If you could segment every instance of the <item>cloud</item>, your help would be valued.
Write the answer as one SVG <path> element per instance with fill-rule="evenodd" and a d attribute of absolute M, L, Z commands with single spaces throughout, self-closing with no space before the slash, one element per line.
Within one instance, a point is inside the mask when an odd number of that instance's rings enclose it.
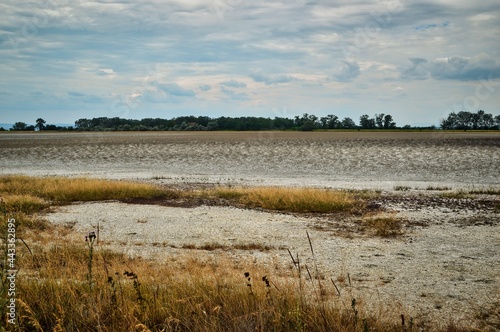
<path fill-rule="evenodd" d="M 237 81 L 233 79 L 232 80 L 224 81 L 219 84 L 229 87 L 238 88 L 242 88 L 247 87 L 247 83 Z"/>
<path fill-rule="evenodd" d="M 432 61 L 429 67 L 432 77 L 439 80 L 443 79 L 460 80 L 477 80 L 488 77 L 496 78 L 500 78 L 500 63 L 497 59 L 485 54 L 480 54 L 473 57 L 454 56 L 445 58 L 438 58 Z"/>
<path fill-rule="evenodd" d="M 425 80 L 429 77 L 428 62 L 425 58 L 410 58 L 408 59 L 411 63 L 411 66 L 406 68 L 402 69 L 401 76 L 402 78 L 407 79 Z"/>
<path fill-rule="evenodd" d="M 436 80 L 457 80 L 461 81 L 478 80 L 488 78 L 500 78 L 500 62 L 496 59 L 486 54 L 480 54 L 472 57 L 454 56 L 443 58 L 439 58 L 429 61 L 423 58 L 410 58 L 411 66 L 401 69 L 401 78 L 406 79 L 424 80 L 431 77 Z"/>
<path fill-rule="evenodd" d="M 113 69 L 105 68 L 100 68 L 97 70 L 97 74 L 101 76 L 114 75 L 115 73 Z"/>
<path fill-rule="evenodd" d="M 250 76 L 254 81 L 259 82 L 265 83 L 267 85 L 272 85 L 276 84 L 287 83 L 295 80 L 296 79 L 292 76 L 287 74 L 265 74 L 260 71 L 256 71 L 249 74 L 249 78 Z"/>
<path fill-rule="evenodd" d="M 358 64 L 355 60 L 345 60 L 341 62 L 340 66 L 336 67 L 333 72 L 332 77 L 333 81 L 344 82 L 350 82 L 357 78 L 360 74 L 360 68 Z"/>
<path fill-rule="evenodd" d="M 202 91 L 207 91 L 211 90 L 212 87 L 209 85 L 208 85 L 204 84 L 206 85 L 201 85 L 197 88 Z"/>
<path fill-rule="evenodd" d="M 158 89 L 159 89 L 169 94 L 169 95 L 183 97 L 192 97 L 196 95 L 193 91 L 186 89 L 183 88 L 176 83 L 167 83 L 165 84 L 157 84 Z"/>

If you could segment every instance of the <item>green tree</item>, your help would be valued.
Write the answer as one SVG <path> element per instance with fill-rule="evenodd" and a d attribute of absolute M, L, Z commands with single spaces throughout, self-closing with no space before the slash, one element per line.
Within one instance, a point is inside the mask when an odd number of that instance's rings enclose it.
<path fill-rule="evenodd" d="M 35 128 L 39 130 L 40 131 L 44 130 L 45 129 L 45 125 L 46 121 L 44 119 L 40 118 L 39 117 L 36 121 L 36 123 Z"/>
<path fill-rule="evenodd" d="M 354 120 L 348 117 L 345 117 L 341 122 L 341 127 L 345 129 L 352 129 L 356 128 L 356 124 L 355 124 Z"/>
<path fill-rule="evenodd" d="M 17 122 L 13 125 L 12 130 L 17 131 L 23 131 L 27 130 L 27 124 L 23 122 Z"/>
<path fill-rule="evenodd" d="M 340 126 L 340 122 L 338 117 L 336 115 L 332 115 L 330 114 L 325 117 L 321 117 L 320 120 L 320 121 L 322 128 L 327 129 L 332 129 L 337 128 Z"/>
<path fill-rule="evenodd" d="M 396 128 L 396 124 L 393 120 L 392 116 L 388 114 L 384 116 L 384 118 L 383 125 L 384 129 L 391 129 Z"/>
<path fill-rule="evenodd" d="M 379 114 L 375 114 L 375 118 L 374 118 L 376 126 L 379 128 L 385 128 L 384 122 L 384 118 L 385 114 L 383 113 Z"/>
<path fill-rule="evenodd" d="M 372 129 L 376 127 L 375 119 L 370 118 L 369 116 L 365 114 L 360 117 L 360 127 L 364 129 Z"/>

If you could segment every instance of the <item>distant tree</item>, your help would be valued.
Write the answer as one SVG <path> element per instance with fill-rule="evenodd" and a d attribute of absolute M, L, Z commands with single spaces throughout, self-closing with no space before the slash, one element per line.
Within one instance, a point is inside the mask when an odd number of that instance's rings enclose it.
<path fill-rule="evenodd" d="M 450 113 L 447 118 L 440 120 L 440 127 L 443 129 L 453 129 L 457 130 L 480 129 L 484 130 L 491 129 L 498 129 L 500 125 L 497 120 L 498 116 L 494 117 L 493 115 L 482 110 L 479 110 L 475 113 L 465 111 L 461 111 L 457 113 L 453 112 Z"/>
<path fill-rule="evenodd" d="M 375 123 L 378 128 L 385 128 L 384 122 L 384 118 L 385 114 L 383 113 L 379 114 L 375 114 L 375 118 L 374 116 Z"/>
<path fill-rule="evenodd" d="M 485 113 L 480 121 L 478 125 L 479 129 L 490 129 L 495 127 L 495 123 L 493 115 L 488 113 Z"/>
<path fill-rule="evenodd" d="M 13 125 L 12 130 L 15 131 L 25 131 L 27 127 L 27 124 L 23 122 L 17 122 Z"/>
<path fill-rule="evenodd" d="M 369 116 L 365 114 L 360 117 L 360 127 L 364 129 L 372 129 L 376 127 L 376 124 L 375 119 L 370 118 Z"/>
<path fill-rule="evenodd" d="M 217 121 L 209 121 L 207 124 L 206 129 L 212 131 L 212 130 L 216 130 L 218 129 L 218 125 Z"/>
<path fill-rule="evenodd" d="M 45 125 L 46 121 L 44 119 L 40 118 L 39 117 L 36 121 L 36 123 L 35 128 L 39 130 L 40 131 L 44 130 L 45 129 Z"/>
<path fill-rule="evenodd" d="M 456 129 L 457 123 L 457 117 L 456 113 L 452 112 L 451 112 L 446 119 L 442 119 L 440 122 L 440 126 L 442 130 Z"/>
<path fill-rule="evenodd" d="M 326 129 L 330 129 L 339 128 L 340 124 L 339 118 L 335 115 L 328 115 L 325 117 L 321 117 L 319 121 L 320 121 L 322 128 Z"/>
<path fill-rule="evenodd" d="M 75 128 L 78 130 L 89 130 L 90 128 L 90 121 L 87 119 L 83 118 L 76 121 L 75 122 Z"/>
<path fill-rule="evenodd" d="M 465 130 L 472 129 L 473 125 L 473 115 L 471 112 L 465 111 L 461 111 L 457 113 L 457 117 L 458 127 L 457 129 L 461 129 Z"/>
<path fill-rule="evenodd" d="M 300 128 L 301 131 L 311 131 L 317 128 L 314 122 L 310 120 L 305 121 L 303 124 Z"/>
<path fill-rule="evenodd" d="M 345 129 L 352 129 L 356 128 L 356 124 L 355 124 L 354 120 L 348 117 L 345 117 L 341 122 L 341 127 Z"/>
<path fill-rule="evenodd" d="M 500 114 L 496 116 L 495 115 L 494 121 L 496 125 L 496 129 L 500 129 Z"/>
<path fill-rule="evenodd" d="M 393 120 L 392 116 L 388 114 L 384 116 L 383 124 L 383 128 L 386 129 L 391 129 L 396 128 L 396 124 Z"/>

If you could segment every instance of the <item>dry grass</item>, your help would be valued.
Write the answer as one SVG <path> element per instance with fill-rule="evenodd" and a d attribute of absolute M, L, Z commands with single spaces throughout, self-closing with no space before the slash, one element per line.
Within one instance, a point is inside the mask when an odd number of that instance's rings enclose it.
<path fill-rule="evenodd" d="M 462 189 L 458 189 L 453 191 L 440 193 L 439 196 L 446 198 L 455 199 L 461 199 L 470 197 L 472 195 L 467 191 Z"/>
<path fill-rule="evenodd" d="M 34 197 L 54 203 L 65 203 L 77 201 L 93 201 L 117 199 L 136 197 L 152 197 L 165 195 L 165 191 L 151 185 L 140 183 L 117 181 L 111 181 L 99 179 L 83 178 L 43 177 L 43 178 L 20 175 L 5 175 L 0 177 L 0 195 L 12 195 L 30 200 Z"/>
<path fill-rule="evenodd" d="M 433 191 L 443 191 L 452 190 L 452 188 L 448 186 L 440 186 L 430 185 L 426 187 L 426 190 Z"/>
<path fill-rule="evenodd" d="M 407 191 L 411 190 L 411 187 L 409 186 L 399 185 L 397 185 L 392 188 L 396 191 Z"/>
<path fill-rule="evenodd" d="M 475 189 L 469 190 L 469 194 L 488 195 L 500 195 L 500 188 L 490 187 L 488 188 Z"/>
<path fill-rule="evenodd" d="M 377 236 L 386 237 L 390 237 L 397 236 L 402 234 L 402 221 L 393 215 L 389 215 L 385 216 L 376 216 L 363 219 L 363 227 L 370 232 Z"/>
<path fill-rule="evenodd" d="M 185 258 L 173 258 L 165 263 L 129 258 L 97 247 L 93 249 L 92 289 L 89 284 L 88 276 L 89 248 L 82 238 L 81 242 L 56 241 L 50 246 L 33 246 L 33 256 L 20 248 L 19 263 L 23 269 L 17 280 L 19 329 L 24 330 L 63 331 L 133 331 L 137 330 L 156 331 L 274 331 L 366 331 L 399 331 L 401 327 L 398 320 L 399 313 L 386 317 L 377 316 L 365 310 L 362 299 L 358 297 L 352 306 L 353 294 L 346 289 L 340 289 L 343 295 L 339 296 L 333 285 L 322 284 L 320 295 L 318 281 L 306 281 L 308 272 L 313 267 L 302 266 L 301 275 L 297 274 L 299 270 L 265 270 L 248 261 L 235 262 L 223 256 L 215 258 L 202 258 L 198 255 Z"/>
<path fill-rule="evenodd" d="M 9 212 L 16 212 L 20 213 L 29 214 L 34 213 L 43 209 L 51 205 L 47 201 L 39 197 L 28 194 L 16 194 L 2 193 L 0 192 L 5 203 L 5 210 Z"/>
<path fill-rule="evenodd" d="M 346 191 L 308 188 L 259 187 L 237 188 L 219 187 L 221 188 L 208 189 L 200 195 L 211 197 L 217 197 L 236 201 L 241 204 L 251 207 L 271 210 L 310 213 L 353 212 L 362 207 L 363 203 L 354 193 Z"/>
<path fill-rule="evenodd" d="M 33 213 L 55 204 L 65 204 L 77 201 L 117 200 L 131 198 L 149 198 L 156 197 L 224 199 L 233 203 L 255 208 L 284 211 L 309 213 L 356 212 L 362 208 L 366 199 L 373 197 L 377 193 L 362 191 L 351 191 L 305 188 L 263 187 L 220 187 L 191 191 L 171 190 L 159 188 L 149 184 L 131 182 L 84 178 L 47 177 L 41 178 L 35 177 L 6 175 L 8 176 L 0 176 L 0 196 L 5 197 L 7 211 L 14 212 Z"/>
<path fill-rule="evenodd" d="M 229 245 L 216 242 L 206 243 L 201 245 L 191 244 L 186 244 L 182 245 L 182 248 L 185 249 L 204 250 L 208 251 L 221 250 L 225 251 L 232 250 L 253 250 L 265 252 L 275 249 L 273 246 L 266 245 L 258 243 L 247 243 L 233 244 Z"/>

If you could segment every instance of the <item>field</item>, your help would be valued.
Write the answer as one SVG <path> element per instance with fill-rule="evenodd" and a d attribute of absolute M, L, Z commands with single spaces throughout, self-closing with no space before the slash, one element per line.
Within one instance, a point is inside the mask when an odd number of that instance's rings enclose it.
<path fill-rule="evenodd" d="M 138 330 L 256 330 L 274 324 L 274 330 L 313 330 L 366 331 L 384 330 L 493 331 L 500 329 L 499 257 L 500 247 L 500 178 L 500 133 L 282 132 L 233 132 L 183 133 L 0 133 L 0 194 L 23 224 L 20 232 L 31 252 L 20 242 L 22 268 L 18 278 L 24 323 L 36 327 L 36 323 L 51 327 L 80 326 L 79 330 L 95 330 L 109 303 L 120 309 L 125 321 Z M 94 271 L 102 311 L 84 314 L 91 297 L 85 292 L 89 246 L 82 238 L 90 231 L 98 231 Z M 59 296 L 46 308 L 36 306 L 36 298 L 43 289 Z M 131 304 L 116 304 L 118 290 L 105 281 L 109 279 L 124 288 L 120 296 L 135 299 Z M 65 312 L 64 303 L 81 292 L 75 310 Z M 113 277 L 114 270 L 132 270 L 139 276 Z M 115 183 L 76 178 L 81 176 L 120 180 Z M 269 289 L 280 306 L 269 307 Z M 275 284 L 266 289 L 264 275 Z M 39 177 L 10 177 L 6 174 L 22 174 Z M 306 310 L 305 302 L 318 304 Z M 241 275 L 251 273 L 251 282 Z M 248 297 L 248 289 L 257 297 Z M 132 280 L 142 281 L 141 288 Z M 130 185 L 125 180 L 142 183 Z M 228 310 L 228 305 L 242 310 Z"/>

